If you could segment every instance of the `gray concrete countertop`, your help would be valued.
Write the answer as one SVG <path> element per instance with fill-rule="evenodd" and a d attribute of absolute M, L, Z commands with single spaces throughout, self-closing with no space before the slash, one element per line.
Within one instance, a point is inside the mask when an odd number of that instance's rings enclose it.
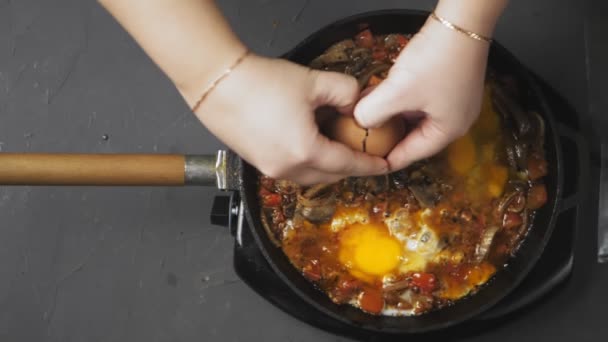
<path fill-rule="evenodd" d="M 344 340 L 297 321 L 265 302 L 237 278 L 232 268 L 232 238 L 226 230 L 210 225 L 208 216 L 215 190 L 202 188 L 88 188 L 0 187 L 0 341 L 340 341 Z M 80 152 L 89 153 L 130 152 L 213 153 L 222 146 L 191 114 L 174 88 L 120 26 L 93 0 L 0 0 L 0 152 Z M 497 31 L 496 38 L 570 101 L 590 127 L 590 105 L 605 100 L 598 88 L 589 92 L 589 84 L 599 86 L 604 79 L 587 77 L 605 69 L 591 57 L 606 52 L 594 46 L 604 26 L 591 20 L 585 2 L 558 0 L 513 1 Z M 601 311 L 608 302 L 608 269 L 591 263 L 593 226 L 576 241 L 582 257 L 577 259 L 575 274 L 566 287 L 547 300 L 489 332 L 468 341 L 506 341 L 573 340 L 582 341 L 605 340 L 608 329 Z M 342 17 L 374 9 L 399 8 L 431 8 L 433 1 L 372 0 L 330 1 L 308 0 L 221 0 L 220 5 L 243 40 L 257 53 L 279 56 L 315 30 Z"/>

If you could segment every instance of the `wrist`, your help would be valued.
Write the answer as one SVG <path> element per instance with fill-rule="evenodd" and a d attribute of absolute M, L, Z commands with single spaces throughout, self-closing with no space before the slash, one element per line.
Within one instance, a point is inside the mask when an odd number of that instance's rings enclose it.
<path fill-rule="evenodd" d="M 494 30 L 499 18 L 507 4 L 508 0 L 440 0 L 435 10 L 435 13 L 453 24 L 469 31 L 474 32 L 482 36 L 489 37 L 493 36 Z"/>
<path fill-rule="evenodd" d="M 256 91 L 251 85 L 263 85 L 260 75 L 260 72 L 264 73 L 266 58 L 248 52 L 246 55 L 242 54 L 237 57 L 235 61 L 231 61 L 233 67 L 230 73 L 225 74 L 226 69 L 219 71 L 225 75 L 210 90 L 208 86 L 219 79 L 217 78 L 213 79 L 196 91 L 195 100 L 189 104 L 197 118 L 207 126 L 210 121 L 223 120 L 222 115 L 218 116 L 218 113 L 226 114 L 231 113 L 239 113 L 244 108 L 248 107 L 251 99 L 248 95 Z M 243 59 L 235 65 L 234 62 L 239 60 L 241 58 Z M 192 108 L 197 104 L 196 108 Z"/>
<path fill-rule="evenodd" d="M 173 83 L 189 105 L 194 106 L 207 89 L 216 81 L 247 51 L 247 47 L 239 41 L 235 39 L 234 41 L 220 47 L 216 47 L 213 52 L 209 51 L 205 54 L 205 58 L 200 58 L 200 55 L 192 55 L 193 60 L 189 64 L 191 68 L 189 73 L 181 75 L 172 78 Z"/>

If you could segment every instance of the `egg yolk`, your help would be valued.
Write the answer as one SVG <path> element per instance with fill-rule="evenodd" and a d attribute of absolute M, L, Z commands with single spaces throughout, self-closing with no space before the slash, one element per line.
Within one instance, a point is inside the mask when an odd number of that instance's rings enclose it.
<path fill-rule="evenodd" d="M 466 174 L 475 166 L 476 160 L 476 147 L 471 134 L 467 134 L 458 139 L 448 146 L 448 161 L 453 170 L 462 175 Z"/>
<path fill-rule="evenodd" d="M 402 249 L 402 245 L 388 233 L 388 229 L 385 226 L 376 224 L 355 224 L 346 228 L 341 234 L 339 258 L 340 262 L 350 269 L 351 275 L 366 281 L 372 281 L 374 279 L 388 274 L 399 266 Z"/>

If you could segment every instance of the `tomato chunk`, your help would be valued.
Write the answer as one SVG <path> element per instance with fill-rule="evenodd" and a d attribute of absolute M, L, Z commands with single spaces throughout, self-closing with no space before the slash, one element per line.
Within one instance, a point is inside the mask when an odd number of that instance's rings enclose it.
<path fill-rule="evenodd" d="M 381 313 L 384 306 L 384 300 L 382 296 L 380 291 L 372 289 L 366 289 L 361 295 L 359 302 L 361 309 L 369 313 L 376 314 Z"/>
<path fill-rule="evenodd" d="M 378 85 L 383 81 L 382 78 L 381 78 L 376 75 L 372 75 L 368 83 L 368 86 L 374 86 Z"/>
<path fill-rule="evenodd" d="M 547 201 L 547 193 L 546 188 L 544 184 L 536 184 L 530 188 L 527 198 L 527 208 L 534 210 L 541 208 Z"/>
<path fill-rule="evenodd" d="M 548 171 L 548 165 L 546 160 L 541 157 L 537 155 L 532 155 L 528 161 L 528 175 L 531 180 L 537 180 L 547 175 Z"/>
<path fill-rule="evenodd" d="M 374 59 L 378 61 L 382 61 L 386 59 L 387 55 L 387 53 L 384 48 L 380 47 L 375 47 L 372 53 L 373 60 Z"/>
<path fill-rule="evenodd" d="M 366 48 L 372 48 L 374 44 L 374 39 L 372 34 L 370 30 L 368 29 L 359 33 L 355 38 L 355 40 L 358 46 Z"/>
<path fill-rule="evenodd" d="M 271 193 L 264 196 L 263 197 L 263 203 L 264 207 L 276 207 L 280 205 L 281 203 L 281 195 L 273 193 Z"/>
<path fill-rule="evenodd" d="M 504 216 L 503 221 L 503 227 L 509 229 L 515 228 L 520 226 L 523 222 L 522 216 L 516 213 L 507 212 Z"/>
<path fill-rule="evenodd" d="M 320 280 L 322 276 L 321 273 L 321 268 L 319 262 L 316 260 L 312 260 L 310 263 L 303 268 L 303 273 L 305 277 L 311 281 L 312 281 L 316 282 Z"/>
<path fill-rule="evenodd" d="M 259 193 L 260 197 L 264 198 L 265 197 L 273 193 L 267 189 L 263 187 L 261 187 L 259 191 Z"/>
<path fill-rule="evenodd" d="M 403 35 L 397 35 L 397 37 L 396 37 L 398 41 L 399 45 L 402 48 L 406 46 L 409 41 L 409 39 Z"/>
<path fill-rule="evenodd" d="M 437 279 L 435 275 L 431 273 L 417 272 L 412 274 L 412 282 L 411 280 L 412 285 L 418 287 L 422 293 L 430 293 L 434 291 L 437 287 Z"/>

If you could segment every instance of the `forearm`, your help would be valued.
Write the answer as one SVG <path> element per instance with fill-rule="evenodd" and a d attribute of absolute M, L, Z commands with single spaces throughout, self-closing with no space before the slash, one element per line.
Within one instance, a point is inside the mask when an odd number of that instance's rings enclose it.
<path fill-rule="evenodd" d="M 146 52 L 174 83 L 188 102 L 192 104 L 208 84 L 241 55 L 245 48 L 233 32 L 212 0 L 101 0 L 99 1 L 135 39 Z"/>
<path fill-rule="evenodd" d="M 495 26 L 500 16 L 507 5 L 508 0 L 439 0 L 436 10 L 436 13 L 449 21 L 470 31 L 486 36 L 492 36 L 494 31 Z"/>

